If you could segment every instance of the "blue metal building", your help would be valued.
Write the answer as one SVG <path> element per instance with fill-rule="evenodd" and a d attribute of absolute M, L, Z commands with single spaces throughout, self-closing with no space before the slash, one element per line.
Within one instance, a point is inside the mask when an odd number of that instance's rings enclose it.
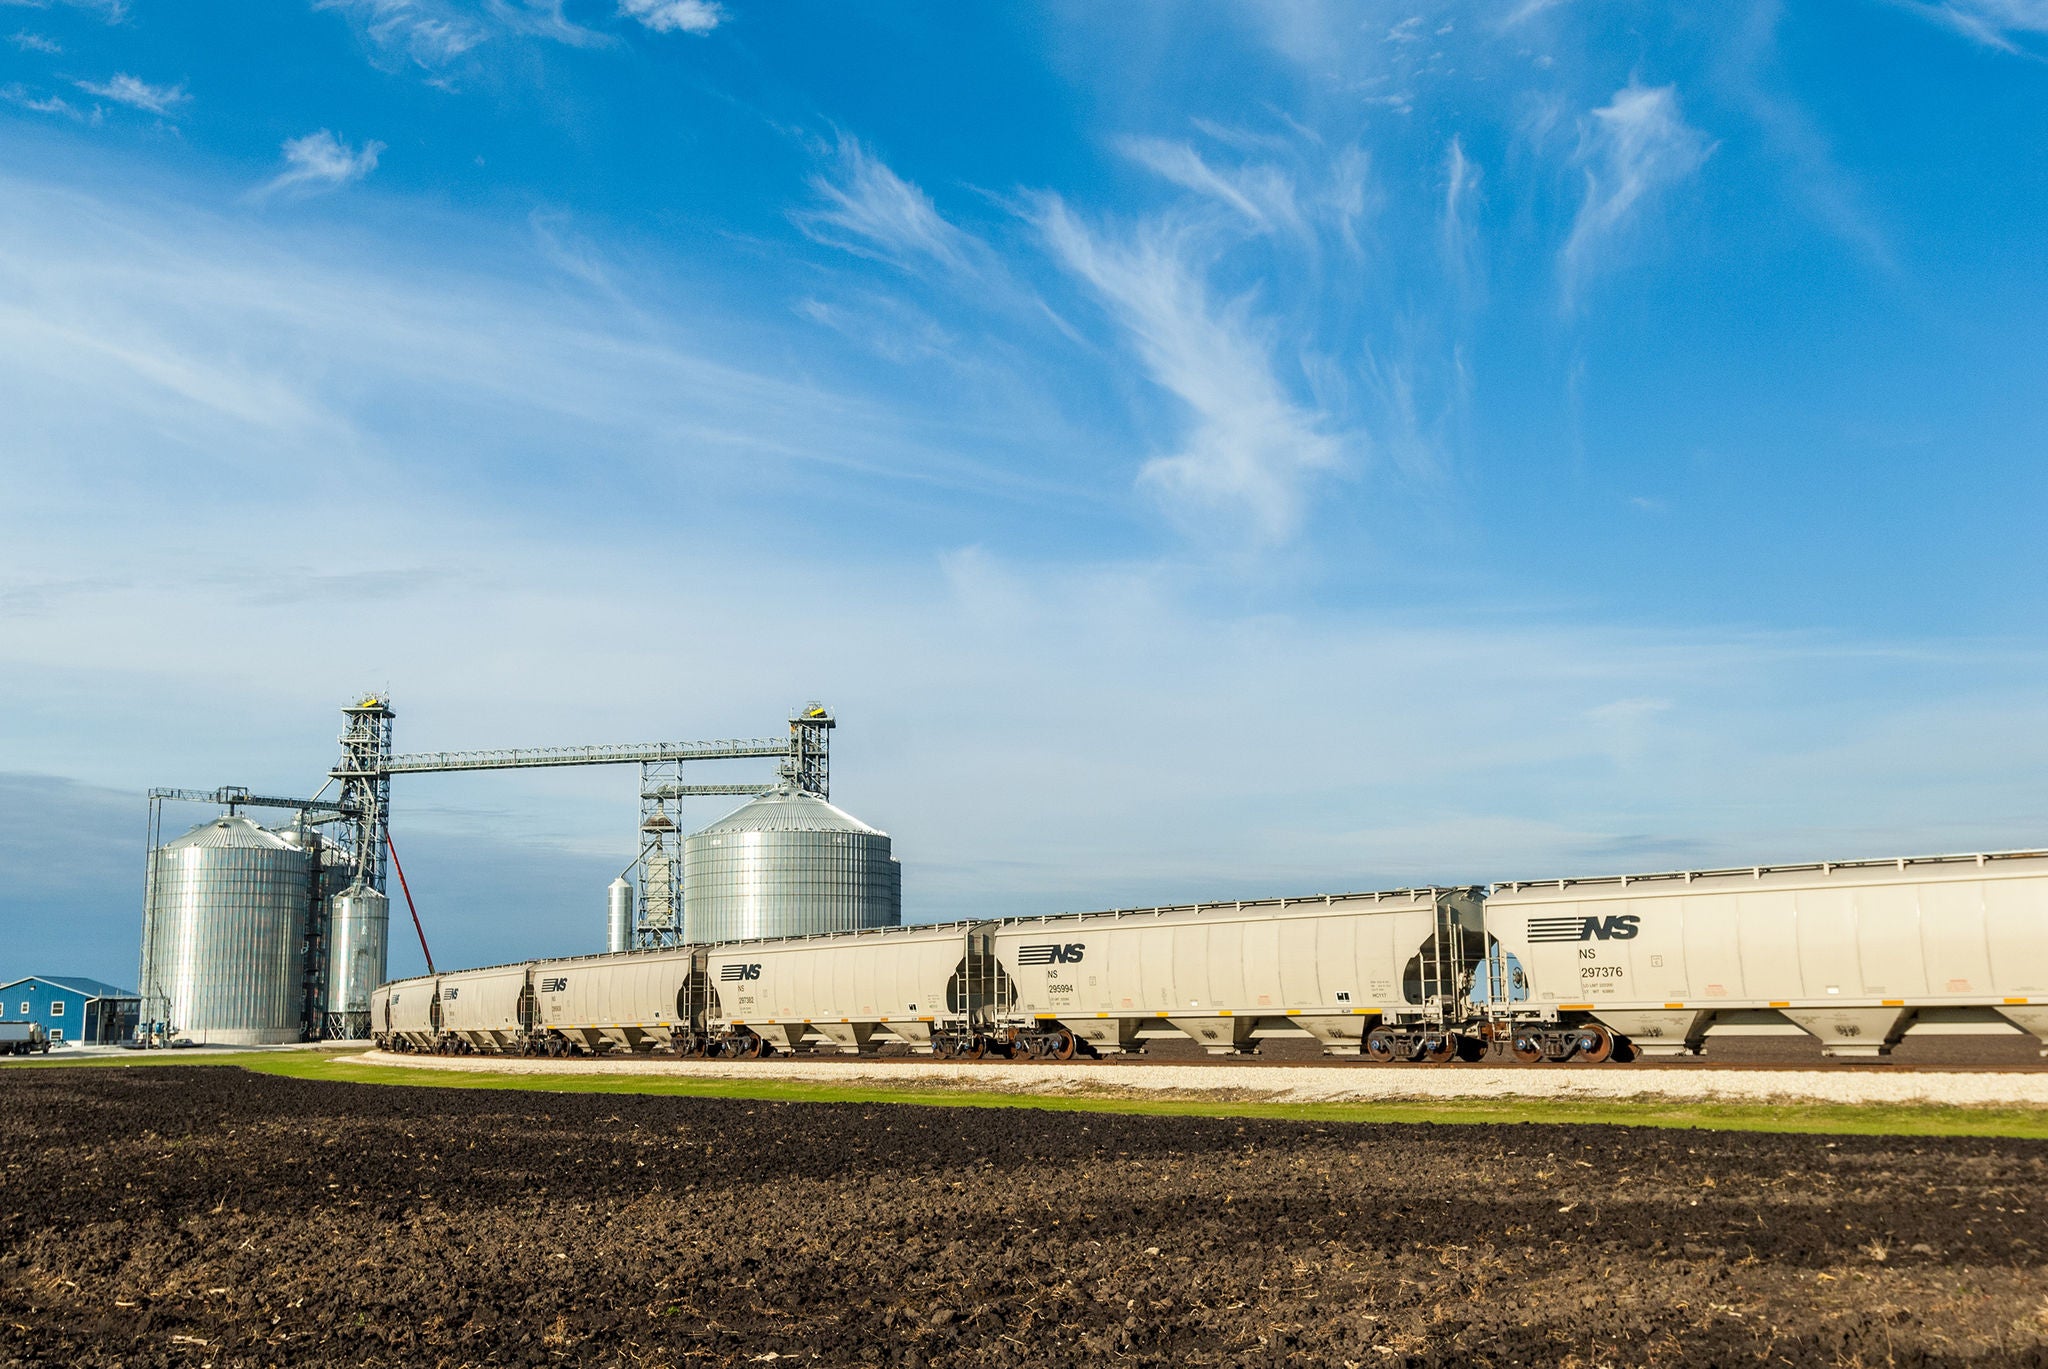
<path fill-rule="evenodd" d="M 88 978 L 64 976 L 31 976 L 0 987 L 0 1020 L 39 1022 L 44 1026 L 51 1041 L 113 1044 L 132 1037 L 139 1014 L 139 997 L 133 992 Z"/>

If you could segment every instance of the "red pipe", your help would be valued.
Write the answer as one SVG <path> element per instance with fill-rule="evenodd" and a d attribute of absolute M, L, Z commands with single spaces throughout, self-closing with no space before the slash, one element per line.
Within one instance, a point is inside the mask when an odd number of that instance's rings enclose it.
<path fill-rule="evenodd" d="M 401 864 L 387 828 L 385 835 L 386 843 L 394 868 L 397 872 L 413 923 L 420 942 L 430 976 L 435 973 L 433 962 Z"/>

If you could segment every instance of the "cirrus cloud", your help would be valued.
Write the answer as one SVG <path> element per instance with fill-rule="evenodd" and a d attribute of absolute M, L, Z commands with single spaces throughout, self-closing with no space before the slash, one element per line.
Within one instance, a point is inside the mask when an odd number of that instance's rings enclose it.
<path fill-rule="evenodd" d="M 723 8 L 711 0 L 620 0 L 619 14 L 634 19 L 654 32 L 681 32 L 701 35 L 713 32 L 726 18 Z"/>
<path fill-rule="evenodd" d="M 159 116 L 167 116 L 175 109 L 189 102 L 191 98 L 182 86 L 155 86 L 127 73 L 118 73 L 103 84 L 80 80 L 73 83 L 83 92 Z"/>
<path fill-rule="evenodd" d="M 1591 115 L 1582 127 L 1577 159 L 1584 167 L 1584 193 L 1561 257 L 1564 301 L 1568 310 L 1586 277 L 1599 268 L 1601 257 L 1628 225 L 1641 218 L 1656 195 L 1685 180 L 1701 166 L 1718 145 L 1684 120 L 1674 86 L 1647 88 L 1631 82 Z"/>
<path fill-rule="evenodd" d="M 362 179 L 375 169 L 386 144 L 371 140 L 354 149 L 329 130 L 324 130 L 286 141 L 282 147 L 287 169 L 257 190 L 256 196 L 262 199 L 281 192 L 304 194 L 333 190 Z"/>

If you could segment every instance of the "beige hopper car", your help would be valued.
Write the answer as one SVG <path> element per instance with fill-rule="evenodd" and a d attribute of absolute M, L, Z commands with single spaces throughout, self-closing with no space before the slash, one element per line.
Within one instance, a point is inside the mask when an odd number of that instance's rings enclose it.
<path fill-rule="evenodd" d="M 1654 1055 L 1695 1051 L 1715 1035 L 1810 1034 L 1833 1056 L 1882 1057 L 1906 1034 L 2030 1034 L 2048 1043 L 2048 853 L 2029 852 L 1709 871 L 1500 885 L 1486 901 L 1486 927 L 1527 976 L 1527 1000 L 1501 1006 L 1540 1020 L 1595 1020 L 1629 1037 L 1638 1050 Z"/>

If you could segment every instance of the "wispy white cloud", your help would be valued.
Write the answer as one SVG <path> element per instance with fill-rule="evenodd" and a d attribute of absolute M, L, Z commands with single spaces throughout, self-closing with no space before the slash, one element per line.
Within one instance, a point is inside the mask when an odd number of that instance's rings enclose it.
<path fill-rule="evenodd" d="M 84 119 L 82 112 L 61 97 L 53 95 L 39 96 L 20 84 L 11 84 L 0 88 L 0 100 L 34 112 L 59 115 L 74 119 Z"/>
<path fill-rule="evenodd" d="M 1209 296 L 1204 250 L 1194 232 L 1165 221 L 1148 222 L 1126 241 L 1116 241 L 1084 224 L 1055 196 L 1041 201 L 1036 222 L 1058 261 L 1091 287 L 1130 339 L 1154 383 L 1178 400 L 1190 416 L 1180 451 L 1147 461 L 1139 478 L 1178 520 L 1230 531 L 1254 545 L 1272 545 L 1290 538 L 1301 522 L 1311 480 L 1344 465 L 1347 446 L 1357 441 L 1293 398 L 1276 373 L 1272 341 L 1260 333 L 1248 296 L 1220 303 Z"/>
<path fill-rule="evenodd" d="M 716 29 L 727 17 L 723 7 L 711 0 L 620 0 L 619 14 L 636 20 L 653 31 L 707 34 Z"/>
<path fill-rule="evenodd" d="M 388 68 L 411 66 L 421 70 L 433 84 L 451 88 L 474 73 L 479 49 L 508 38 L 540 39 L 586 49 L 616 45 L 617 37 L 571 18 L 569 0 L 313 0 L 313 8 L 340 14 L 356 29 L 377 63 Z M 657 32 L 709 33 L 725 21 L 726 13 L 716 0 L 618 0 L 616 14 Z"/>
<path fill-rule="evenodd" d="M 1786 169 L 1785 186 L 1791 198 L 1802 203 L 1815 220 L 1884 271 L 1898 270 L 1879 219 L 1858 181 L 1838 163 L 1830 144 L 1832 140 L 1800 101 L 1768 76 L 1776 61 L 1776 30 L 1782 14 L 1775 4 L 1756 5 L 1727 40 L 1716 46 L 1725 59 L 1727 84 L 1763 132 L 1764 142 Z"/>
<path fill-rule="evenodd" d="M 864 292 L 847 301 L 831 301 L 809 296 L 792 305 L 798 316 L 840 335 L 854 346 L 897 364 L 910 364 L 934 360 L 951 365 L 962 354 L 960 339 L 923 311 L 881 292 Z"/>
<path fill-rule="evenodd" d="M 1154 138 L 1128 138 L 1120 143 L 1125 155 L 1168 182 L 1225 208 L 1256 232 L 1305 231 L 1293 177 L 1271 164 L 1248 164 L 1231 169 L 1213 166 L 1186 143 Z"/>
<path fill-rule="evenodd" d="M 839 136 L 833 172 L 813 176 L 809 183 L 824 204 L 791 214 L 792 221 L 814 241 L 910 267 L 920 261 L 933 262 L 955 272 L 970 273 L 974 239 L 940 215 L 931 199 L 919 186 L 906 181 L 853 137 Z"/>
<path fill-rule="evenodd" d="M 72 9 L 84 10 L 96 15 L 104 22 L 112 26 L 124 22 L 128 15 L 127 0 L 0 0 L 0 5 L 20 8 L 47 9 L 59 4 Z"/>
<path fill-rule="evenodd" d="M 2030 46 L 2048 34 L 2048 0 L 1905 0 L 1895 0 L 1901 7 L 1947 27 L 1980 44 L 2006 53 L 2041 55 Z"/>
<path fill-rule="evenodd" d="M 73 83 L 80 89 L 95 96 L 160 116 L 167 116 L 191 98 L 182 86 L 155 86 L 126 73 L 119 73 L 101 84 L 82 80 Z"/>
<path fill-rule="evenodd" d="M 1340 237 L 1355 254 L 1360 250 L 1359 232 L 1374 205 L 1372 166 L 1369 155 L 1361 147 L 1351 146 L 1340 149 L 1331 161 L 1329 186 L 1325 202 L 1335 219 Z"/>
<path fill-rule="evenodd" d="M 307 194 L 333 190 L 363 179 L 375 169 L 386 144 L 371 140 L 354 149 L 329 130 L 324 130 L 286 141 L 282 148 L 286 169 L 254 192 L 259 199 L 285 192 Z"/>
<path fill-rule="evenodd" d="M 565 13 L 567 0 L 486 0 L 486 13 L 507 32 L 545 38 L 577 47 L 602 47 L 617 41 L 603 33 L 574 22 Z"/>
<path fill-rule="evenodd" d="M 632 463 L 640 480 L 717 479 L 732 488 L 797 468 L 902 489 L 998 492 L 997 498 L 1044 498 L 1042 473 L 1002 471 L 928 413 L 914 425 L 889 405 L 768 362 L 747 366 L 722 332 L 673 310 L 622 319 L 610 298 L 565 293 L 557 279 L 530 268 L 482 283 L 422 265 L 371 272 L 334 261 L 346 253 L 292 253 L 247 220 L 136 209 L 86 194 L 0 176 L 0 410 L 36 442 L 0 475 L 0 545 L 8 515 L 35 505 L 28 468 L 78 449 L 100 452 L 125 482 L 154 483 L 144 467 L 124 467 L 116 451 L 177 448 L 230 484 L 312 458 L 370 468 L 382 459 L 385 420 L 419 405 L 436 459 L 458 466 L 485 447 L 493 486 L 514 468 L 548 478 L 570 451 L 579 470 L 607 460 Z M 524 242 L 496 244 L 512 256 Z"/>
<path fill-rule="evenodd" d="M 1440 220 L 1440 249 L 1445 271 L 1465 302 L 1470 303 L 1479 285 L 1481 266 L 1476 218 L 1482 173 L 1481 167 L 1467 156 L 1461 137 L 1454 135 L 1446 149 L 1444 163 L 1444 192 Z"/>
<path fill-rule="evenodd" d="M 1502 21 L 1503 28 L 1510 28 L 1521 24 L 1541 14 L 1568 4 L 1571 0 L 1522 0 L 1520 4 L 1516 5 Z"/>
<path fill-rule="evenodd" d="M 1564 301 L 1568 309 L 1574 305 L 1579 287 L 1599 265 L 1598 258 L 1633 220 L 1639 219 L 1655 196 L 1693 175 L 1713 151 L 1715 144 L 1683 119 L 1674 86 L 1646 87 L 1631 83 L 1583 122 L 1576 159 L 1584 168 L 1584 193 L 1560 259 Z"/>
<path fill-rule="evenodd" d="M 491 31 L 472 11 L 441 0 L 313 0 L 313 9 L 339 13 L 352 24 L 377 56 L 388 62 L 413 65 L 430 72 L 440 72 L 489 39 Z"/>
<path fill-rule="evenodd" d="M 50 55 L 60 54 L 63 50 L 59 43 L 42 35 L 22 30 L 13 35 L 10 40 L 15 46 L 25 51 L 32 51 Z"/>

